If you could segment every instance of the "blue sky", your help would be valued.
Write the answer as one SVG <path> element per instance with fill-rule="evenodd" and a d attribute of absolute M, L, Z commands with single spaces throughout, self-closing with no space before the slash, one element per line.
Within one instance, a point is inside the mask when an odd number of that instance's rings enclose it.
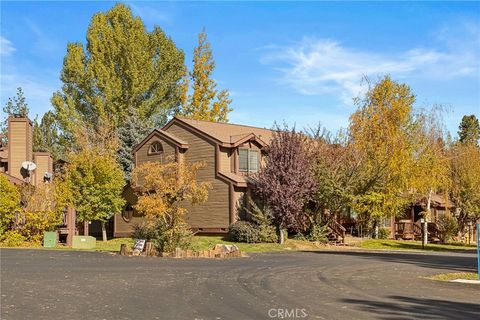
<path fill-rule="evenodd" d="M 408 2 L 402 3 L 336 2 L 140 2 L 128 2 L 134 13 L 142 18 L 149 30 L 157 24 L 185 51 L 187 66 L 191 66 L 192 53 L 198 33 L 205 27 L 212 46 L 217 66 L 214 76 L 220 87 L 230 89 L 233 100 L 230 122 L 271 127 L 274 121 L 295 124 L 301 128 L 319 123 L 334 131 L 347 125 L 349 115 L 355 110 L 351 99 L 362 91 L 361 80 L 364 75 L 375 78 L 388 72 L 396 80 L 408 83 L 417 95 L 417 108 L 440 104 L 450 109 L 445 118 L 448 129 L 455 134 L 463 114 L 475 114 L 480 117 L 480 2 Z M 23 87 L 30 107 L 31 117 L 42 114 L 51 108 L 50 101 L 53 92 L 62 87 L 59 77 L 67 42 L 85 42 L 85 34 L 91 17 L 95 12 L 108 10 L 115 2 L 9 2 L 1 1 L 1 105 L 14 95 L 17 86 Z"/>

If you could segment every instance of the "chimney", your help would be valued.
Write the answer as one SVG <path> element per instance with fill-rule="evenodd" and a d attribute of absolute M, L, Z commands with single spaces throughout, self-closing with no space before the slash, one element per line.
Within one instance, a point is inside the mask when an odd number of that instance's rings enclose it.
<path fill-rule="evenodd" d="M 22 161 L 33 161 L 33 128 L 32 123 L 27 117 L 14 117 L 9 117 L 8 122 L 8 174 L 22 180 L 26 179 L 22 169 Z"/>

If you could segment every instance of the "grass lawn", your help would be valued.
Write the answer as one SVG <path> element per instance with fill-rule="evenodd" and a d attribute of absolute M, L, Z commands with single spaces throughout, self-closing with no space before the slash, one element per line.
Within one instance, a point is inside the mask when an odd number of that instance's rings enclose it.
<path fill-rule="evenodd" d="M 360 242 L 359 247 L 366 249 L 378 249 L 401 250 L 422 250 L 422 245 L 420 241 L 389 240 L 368 239 Z M 425 250 L 432 251 L 467 250 L 475 250 L 476 246 L 474 245 L 465 245 L 458 243 L 454 243 L 452 244 L 428 244 L 425 246 Z"/>
<path fill-rule="evenodd" d="M 428 278 L 433 280 L 448 281 L 459 279 L 470 280 L 478 280 L 478 275 L 475 273 L 447 273 L 445 274 L 440 274 L 429 277 Z"/>

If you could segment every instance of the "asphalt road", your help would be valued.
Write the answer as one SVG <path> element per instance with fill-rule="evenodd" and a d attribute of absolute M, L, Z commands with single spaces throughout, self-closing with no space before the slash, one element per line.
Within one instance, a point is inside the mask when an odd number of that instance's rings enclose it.
<path fill-rule="evenodd" d="M 480 319 L 480 286 L 428 280 L 422 277 L 438 273 L 475 270 L 476 258 L 474 254 L 454 253 L 376 253 L 341 251 L 284 253 L 251 255 L 251 257 L 223 260 L 202 259 L 192 260 L 179 260 L 163 258 L 122 257 L 104 253 L 64 251 L 2 249 L 0 253 L 1 263 L 1 319 Z"/>

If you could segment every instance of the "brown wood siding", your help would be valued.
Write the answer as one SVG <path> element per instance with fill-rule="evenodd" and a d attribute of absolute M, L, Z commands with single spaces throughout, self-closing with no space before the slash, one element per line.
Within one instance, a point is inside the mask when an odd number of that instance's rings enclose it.
<path fill-rule="evenodd" d="M 225 182 L 215 177 L 215 147 L 214 143 L 207 141 L 191 129 L 179 125 L 175 123 L 166 130 L 168 132 L 189 143 L 189 148 L 184 154 L 185 161 L 190 162 L 194 162 L 203 161 L 207 165 L 199 171 L 197 177 L 197 181 L 202 182 L 212 182 L 212 188 L 209 193 L 208 202 L 199 205 L 193 206 L 189 204 L 184 204 L 187 211 L 186 219 L 190 226 L 196 228 L 228 228 L 229 224 L 229 185 Z"/>
<path fill-rule="evenodd" d="M 146 142 L 135 154 L 135 162 L 136 160 L 135 166 L 139 166 L 144 163 L 149 162 L 156 162 L 158 161 L 162 163 L 170 159 L 174 159 L 175 155 L 175 146 L 169 142 L 165 141 L 165 140 L 158 136 L 152 136 L 149 141 Z M 161 142 L 163 149 L 163 154 L 148 154 L 150 145 L 155 142 Z M 140 177 L 139 181 L 142 183 L 142 179 Z"/>
<path fill-rule="evenodd" d="M 27 119 L 23 121 L 18 120 L 9 122 L 9 161 L 8 168 L 9 174 L 19 179 L 23 180 L 21 173 L 22 162 L 27 160 L 32 162 L 32 151 L 31 147 L 32 139 L 31 135 L 32 135 L 31 125 Z"/>
<path fill-rule="evenodd" d="M 37 169 L 35 170 L 34 179 L 34 185 L 38 185 L 43 182 L 44 174 L 47 172 L 52 173 L 51 164 L 51 156 L 48 154 L 34 154 L 34 161 L 37 166 Z"/>
<path fill-rule="evenodd" d="M 114 214 L 114 237 L 121 237 L 130 236 L 133 230 L 133 226 L 136 224 L 139 224 L 145 220 L 145 218 L 136 212 L 133 217 L 129 221 L 125 221 L 121 214 Z M 133 189 L 129 186 L 124 188 L 123 194 L 123 198 L 127 201 L 127 204 L 134 206 L 137 202 L 137 198 L 133 191 Z M 126 205 L 125 206 L 122 211 L 126 210 L 125 209 Z"/>
<path fill-rule="evenodd" d="M 158 161 L 162 162 L 175 156 L 175 146 L 172 144 L 164 140 L 158 136 L 153 136 L 150 140 L 145 143 L 136 153 L 136 162 L 137 160 L 136 166 L 140 165 L 146 162 L 154 162 Z M 150 145 L 155 142 L 161 142 L 163 149 L 163 154 L 153 154 L 149 155 L 148 152 Z"/>
<path fill-rule="evenodd" d="M 231 158 L 232 152 L 231 154 L 231 149 L 224 148 L 220 148 L 220 171 L 231 172 L 232 172 L 231 163 Z"/>

